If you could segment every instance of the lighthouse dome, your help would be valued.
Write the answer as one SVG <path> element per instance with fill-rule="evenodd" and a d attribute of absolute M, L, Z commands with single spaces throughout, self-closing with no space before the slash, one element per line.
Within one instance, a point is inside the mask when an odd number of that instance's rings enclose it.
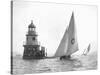
<path fill-rule="evenodd" d="M 33 21 L 31 21 L 31 24 L 27 27 L 30 28 L 36 28 L 36 27 L 33 23 Z"/>

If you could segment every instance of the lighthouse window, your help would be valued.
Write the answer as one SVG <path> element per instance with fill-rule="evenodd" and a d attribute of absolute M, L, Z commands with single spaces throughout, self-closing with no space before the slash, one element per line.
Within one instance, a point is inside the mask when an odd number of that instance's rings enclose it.
<path fill-rule="evenodd" d="M 34 40 L 35 40 L 35 37 L 31 38 Z"/>
<path fill-rule="evenodd" d="M 35 50 L 35 48 L 32 49 Z"/>

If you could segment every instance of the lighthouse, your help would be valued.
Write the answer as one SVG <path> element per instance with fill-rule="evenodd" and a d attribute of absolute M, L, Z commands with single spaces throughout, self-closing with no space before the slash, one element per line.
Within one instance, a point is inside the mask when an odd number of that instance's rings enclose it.
<path fill-rule="evenodd" d="M 40 45 L 38 41 L 37 36 L 38 36 L 36 32 L 36 27 L 33 23 L 33 20 L 32 20 L 28 27 L 28 33 L 26 35 L 26 43 L 22 46 L 24 46 L 23 59 L 40 59 L 45 57 L 45 47 L 41 46 Z M 43 48 L 40 48 L 41 47 Z"/>

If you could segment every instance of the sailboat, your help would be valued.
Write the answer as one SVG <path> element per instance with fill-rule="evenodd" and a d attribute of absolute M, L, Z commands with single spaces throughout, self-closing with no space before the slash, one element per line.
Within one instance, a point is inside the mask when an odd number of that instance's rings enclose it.
<path fill-rule="evenodd" d="M 63 59 L 70 58 L 72 54 L 76 52 L 77 50 L 78 52 L 78 45 L 76 33 L 75 22 L 74 18 L 74 14 L 72 11 L 72 15 L 70 20 L 69 25 L 66 29 L 64 34 L 59 45 L 55 54 L 54 57 L 60 57 L 60 59 Z"/>
<path fill-rule="evenodd" d="M 87 49 L 84 50 L 83 55 L 85 55 L 85 56 L 89 53 L 91 45 L 89 44 L 87 48 Z"/>

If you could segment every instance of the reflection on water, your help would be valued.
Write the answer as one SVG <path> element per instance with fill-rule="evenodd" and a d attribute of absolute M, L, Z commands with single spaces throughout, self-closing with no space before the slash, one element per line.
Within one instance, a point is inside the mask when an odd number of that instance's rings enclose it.
<path fill-rule="evenodd" d="M 36 73 L 51 72 L 59 72 L 63 71 L 61 72 L 68 71 L 83 70 L 87 70 L 96 69 L 97 67 L 97 58 L 96 56 L 98 55 L 90 55 L 86 56 L 77 56 L 69 60 L 59 60 L 58 58 L 48 59 L 34 60 L 23 60 L 22 58 L 18 57 L 14 57 L 13 62 L 13 73 L 16 74 L 27 74 Z"/>

